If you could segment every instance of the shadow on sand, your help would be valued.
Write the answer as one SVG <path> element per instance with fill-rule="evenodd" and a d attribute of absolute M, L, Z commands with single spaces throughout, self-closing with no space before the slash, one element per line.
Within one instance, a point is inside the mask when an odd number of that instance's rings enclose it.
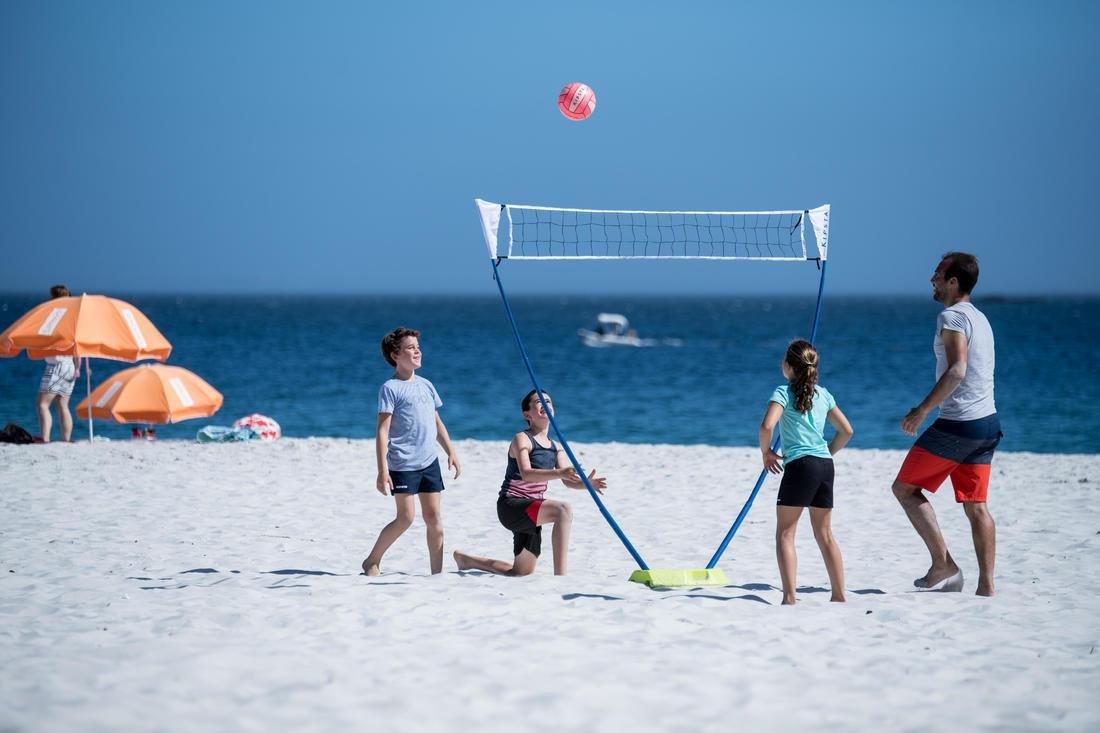
<path fill-rule="evenodd" d="M 716 595 L 711 593 L 693 592 L 679 594 L 665 597 L 664 599 L 675 598 L 700 598 L 723 601 L 744 600 L 758 602 L 767 605 L 773 605 L 771 602 L 755 594 L 748 594 L 729 596 Z"/>
<path fill-rule="evenodd" d="M 866 589 L 848 589 L 846 592 L 858 595 L 885 595 L 887 592 L 876 588 L 868 588 Z M 814 586 L 803 586 L 796 589 L 797 593 L 826 593 L 831 592 L 829 588 Z M 777 587 L 776 590 L 782 590 Z"/>
<path fill-rule="evenodd" d="M 583 598 L 588 598 L 604 600 L 618 601 L 625 600 L 621 597 L 600 594 L 580 593 L 569 593 L 561 596 L 562 600 L 566 601 L 570 601 Z"/>
<path fill-rule="evenodd" d="M 272 589 L 280 589 L 302 587 L 310 587 L 309 584 L 302 583 L 292 584 L 283 581 L 306 576 L 351 577 L 352 573 L 337 573 L 321 570 L 312 570 L 296 568 L 287 568 L 268 571 L 259 571 L 256 575 L 268 575 L 287 576 L 266 587 Z M 208 583 L 170 583 L 162 585 L 139 586 L 143 590 L 168 590 L 188 588 L 192 586 L 199 587 L 211 587 L 231 579 L 224 577 Z M 216 575 L 223 572 L 211 567 L 203 567 L 180 571 L 179 575 L 195 574 L 200 575 Z M 142 581 L 174 581 L 175 577 L 160 577 L 130 576 L 126 579 Z M 238 570 L 223 571 L 229 574 L 240 575 L 242 571 Z M 394 583 L 377 583 L 381 584 L 396 584 Z M 403 573 L 390 573 L 394 575 Z"/>

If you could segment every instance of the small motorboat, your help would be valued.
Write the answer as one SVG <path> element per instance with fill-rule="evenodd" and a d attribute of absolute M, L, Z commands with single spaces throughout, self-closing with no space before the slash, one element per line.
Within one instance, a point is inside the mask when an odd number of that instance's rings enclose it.
<path fill-rule="evenodd" d="M 596 319 L 597 323 L 595 330 L 579 329 L 578 335 L 583 345 L 596 348 L 611 347 L 652 347 L 658 344 L 657 340 L 649 338 L 639 338 L 635 330 L 631 328 L 626 317 L 616 313 L 599 313 Z"/>

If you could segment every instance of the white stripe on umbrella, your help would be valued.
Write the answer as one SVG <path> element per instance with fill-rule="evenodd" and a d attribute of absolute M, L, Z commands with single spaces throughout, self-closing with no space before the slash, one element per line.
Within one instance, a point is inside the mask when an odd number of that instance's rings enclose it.
<path fill-rule="evenodd" d="M 140 348 L 143 349 L 147 348 L 147 343 L 131 310 L 125 308 L 121 310 L 122 315 L 134 338 Z"/>
<path fill-rule="evenodd" d="M 45 336 L 51 336 L 56 328 L 58 324 L 67 312 L 68 308 L 54 308 L 38 331 L 38 335 Z"/>
<path fill-rule="evenodd" d="M 110 387 L 96 403 L 95 408 L 102 408 L 114 397 L 124 384 L 120 381 L 114 381 Z"/>
<path fill-rule="evenodd" d="M 185 386 L 179 378 L 174 377 L 169 380 L 169 383 L 176 393 L 184 407 L 190 407 L 194 405 L 194 402 Z"/>

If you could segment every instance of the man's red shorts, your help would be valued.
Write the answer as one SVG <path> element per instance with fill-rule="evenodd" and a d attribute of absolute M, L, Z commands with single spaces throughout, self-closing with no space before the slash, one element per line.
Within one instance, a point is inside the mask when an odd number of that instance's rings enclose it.
<path fill-rule="evenodd" d="M 987 502 L 992 457 L 1002 436 L 998 416 L 994 414 L 987 417 L 969 421 L 938 420 L 921 435 L 907 455 L 899 471 L 896 481 L 935 492 L 946 478 L 950 477 L 957 502 Z"/>

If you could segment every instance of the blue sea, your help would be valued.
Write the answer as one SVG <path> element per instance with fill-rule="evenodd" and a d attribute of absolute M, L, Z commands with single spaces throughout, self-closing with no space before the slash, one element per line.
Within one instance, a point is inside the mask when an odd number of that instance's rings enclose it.
<path fill-rule="evenodd" d="M 393 373 L 380 356 L 379 338 L 398 324 L 420 329 L 424 356 L 421 374 L 434 382 L 444 401 L 442 415 L 453 437 L 504 440 L 522 426 L 518 404 L 530 385 L 500 301 L 490 297 L 120 296 L 146 313 L 175 347 L 169 362 L 195 371 L 225 395 L 224 407 L 214 417 L 157 427 L 160 438 L 191 439 L 203 424 L 227 424 L 254 411 L 275 417 L 287 436 L 374 437 L 378 386 Z M 560 423 L 570 441 L 755 446 L 757 426 L 773 389 L 782 382 L 779 363 L 788 340 L 807 336 L 815 305 L 812 298 L 738 297 L 544 297 L 514 299 L 513 307 L 539 380 L 553 393 Z M 993 324 L 997 341 L 996 399 L 1004 428 L 1003 450 L 1092 454 L 1100 450 L 1100 298 L 974 299 Z M 934 384 L 933 329 L 939 306 L 930 299 L 837 297 L 826 298 L 819 335 L 823 383 L 831 390 L 855 427 L 854 448 L 905 448 L 912 442 L 897 426 L 901 418 Z M 22 357 L 0 360 L 0 424 L 12 421 L 38 433 L 34 402 L 43 363 Z M 595 349 L 581 345 L 576 330 L 591 326 L 598 311 L 625 313 L 641 336 L 683 341 L 678 347 Z M 24 295 L 0 295 L 0 325 L 6 327 L 41 299 Z M 93 386 L 129 364 L 93 359 Z M 129 427 L 97 422 L 96 434 L 128 440 Z M 86 425 L 80 422 L 73 437 L 86 437 Z M 83 376 L 72 404 L 85 394 Z"/>

